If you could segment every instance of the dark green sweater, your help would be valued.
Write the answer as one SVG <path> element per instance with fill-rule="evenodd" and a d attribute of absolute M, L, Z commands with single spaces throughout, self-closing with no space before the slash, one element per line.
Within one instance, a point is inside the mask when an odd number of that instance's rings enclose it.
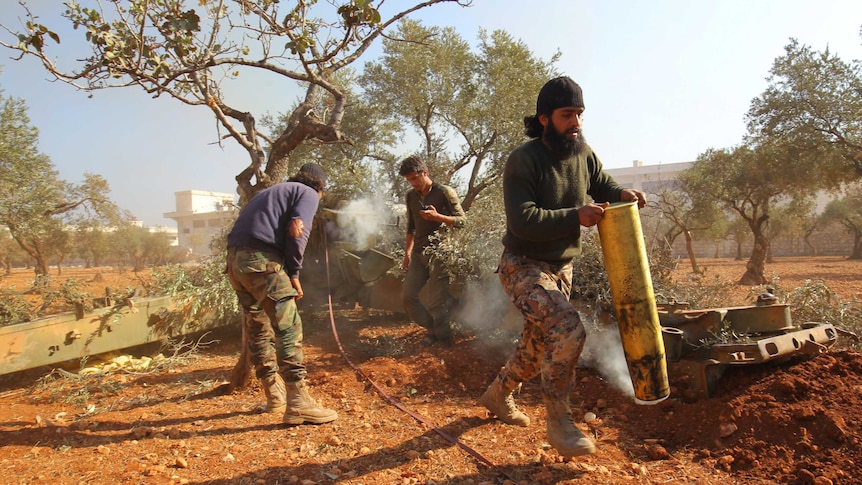
<path fill-rule="evenodd" d="M 586 146 L 582 152 L 566 160 L 560 160 L 537 138 L 520 146 L 511 153 L 506 164 L 503 179 L 503 188 L 507 227 L 502 242 L 512 252 L 535 259 L 557 262 L 569 261 L 580 254 L 580 225 L 577 210 L 589 202 L 587 194 L 596 202 L 618 202 L 623 188 L 612 177 L 603 171 L 601 163 L 590 147 Z"/>

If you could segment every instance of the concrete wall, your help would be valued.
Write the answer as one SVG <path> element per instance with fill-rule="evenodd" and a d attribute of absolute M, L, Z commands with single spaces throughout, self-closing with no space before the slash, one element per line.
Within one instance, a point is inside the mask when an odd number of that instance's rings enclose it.
<path fill-rule="evenodd" d="M 823 230 L 816 232 L 809 237 L 809 241 L 818 255 L 849 256 L 852 250 L 853 239 L 851 235 L 840 226 L 836 225 Z M 722 241 L 716 245 L 714 242 L 700 241 L 695 241 L 693 245 L 696 257 L 701 258 L 724 257 L 736 257 L 738 250 L 735 241 Z M 802 238 L 780 238 L 772 242 L 771 248 L 773 256 L 805 256 L 812 255 L 811 248 L 806 245 Z M 673 252 L 675 256 L 687 257 L 684 238 L 680 236 L 674 243 Z M 742 258 L 747 259 L 752 250 L 752 241 L 747 241 L 741 245 Z"/>

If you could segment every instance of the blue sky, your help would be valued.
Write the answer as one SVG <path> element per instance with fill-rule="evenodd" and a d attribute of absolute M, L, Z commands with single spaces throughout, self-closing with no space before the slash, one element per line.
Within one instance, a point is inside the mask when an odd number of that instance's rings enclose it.
<path fill-rule="evenodd" d="M 862 0 L 737 0 L 711 1 L 658 0 L 647 2 L 600 0 L 475 0 L 467 10 L 446 4 L 428 9 L 416 16 L 427 25 L 455 26 L 464 38 L 474 43 L 480 28 L 503 29 L 525 42 L 537 56 L 547 59 L 558 49 L 562 55 L 557 67 L 583 86 L 586 106 L 585 135 L 607 168 L 629 167 L 635 159 L 651 164 L 691 161 L 707 149 L 738 145 L 745 132 L 744 116 L 752 99 L 763 92 L 772 63 L 792 37 L 817 50 L 829 49 L 845 60 L 862 59 Z M 0 85 L 5 95 L 26 99 L 32 124 L 40 128 L 40 150 L 49 156 L 64 179 L 80 183 L 85 171 L 102 174 L 112 186 L 112 198 L 148 225 L 175 225 L 161 215 L 174 210 L 174 192 L 191 189 L 235 192 L 234 176 L 247 165 L 247 155 L 229 142 L 218 146 L 216 124 L 208 109 L 187 107 L 169 98 L 153 100 L 138 88 L 99 91 L 91 98 L 65 84 L 53 83 L 34 60 L 13 61 L 6 50 L 0 58 Z M 242 105 L 257 115 L 285 109 L 300 95 L 296 86 L 265 81 L 260 85 L 237 85 L 236 95 L 244 98 Z M 63 26 L 57 20 L 62 7 L 57 0 L 36 0 L 29 3 L 45 24 Z M 12 0 L 0 2 L 0 18 L 4 24 L 15 25 L 20 7 Z M 75 31 L 57 29 L 63 40 L 61 55 L 82 56 L 85 51 L 75 50 Z M 537 93 L 523 93 L 533 99 Z"/>

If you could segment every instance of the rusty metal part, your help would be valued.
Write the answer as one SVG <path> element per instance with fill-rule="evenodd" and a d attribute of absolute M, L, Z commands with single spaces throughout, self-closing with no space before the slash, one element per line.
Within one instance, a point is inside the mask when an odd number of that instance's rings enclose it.
<path fill-rule="evenodd" d="M 839 334 L 831 324 L 822 324 L 815 327 L 790 331 L 772 336 L 761 337 L 750 343 L 737 343 L 715 344 L 711 346 L 711 356 L 720 363 L 733 365 L 762 363 L 771 360 L 801 352 L 818 354 L 823 352 L 827 347 L 835 343 Z"/>
<path fill-rule="evenodd" d="M 699 398 L 710 397 L 714 392 L 717 383 L 729 366 L 750 365 L 783 359 L 802 353 L 816 355 L 823 353 L 837 341 L 840 331 L 831 324 L 815 322 L 807 322 L 797 327 L 792 324 L 789 307 L 762 297 L 756 306 L 750 306 L 691 310 L 683 303 L 659 304 L 659 315 L 662 322 L 666 348 L 680 347 L 675 359 L 670 359 L 669 373 L 678 376 L 688 376 L 688 392 Z"/>
<path fill-rule="evenodd" d="M 722 329 L 739 334 L 754 334 L 772 332 L 782 332 L 793 328 L 791 321 L 789 305 L 776 304 L 765 306 L 747 306 L 693 310 L 658 311 L 662 325 L 679 328 L 685 331 L 687 341 L 691 343 L 698 343 L 702 340 L 709 340 L 716 331 Z"/>

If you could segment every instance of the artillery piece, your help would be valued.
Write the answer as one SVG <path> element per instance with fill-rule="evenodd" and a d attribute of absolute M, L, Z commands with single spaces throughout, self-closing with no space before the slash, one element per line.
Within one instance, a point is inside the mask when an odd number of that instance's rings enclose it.
<path fill-rule="evenodd" d="M 305 254 L 301 279 L 306 294 L 300 305 L 327 303 L 327 295 L 335 303 L 398 311 L 403 311 L 400 299 L 400 279 L 388 273 L 396 266 L 396 260 L 387 249 L 396 243 L 386 238 L 404 237 L 401 231 L 390 231 L 400 227 L 404 210 L 389 207 L 379 208 L 366 201 L 351 201 L 344 198 L 327 194 L 321 202 L 321 206 L 316 217 Z"/>
<path fill-rule="evenodd" d="M 756 305 L 692 310 L 687 303 L 669 302 L 657 304 L 670 375 L 689 375 L 685 399 L 693 400 L 712 396 L 720 379 L 729 366 L 745 366 L 785 360 L 796 354 L 822 354 L 837 341 L 839 332 L 831 323 L 805 322 L 797 326 L 792 323 L 789 306 L 777 303 L 776 298 L 770 292 L 759 296 Z"/>

